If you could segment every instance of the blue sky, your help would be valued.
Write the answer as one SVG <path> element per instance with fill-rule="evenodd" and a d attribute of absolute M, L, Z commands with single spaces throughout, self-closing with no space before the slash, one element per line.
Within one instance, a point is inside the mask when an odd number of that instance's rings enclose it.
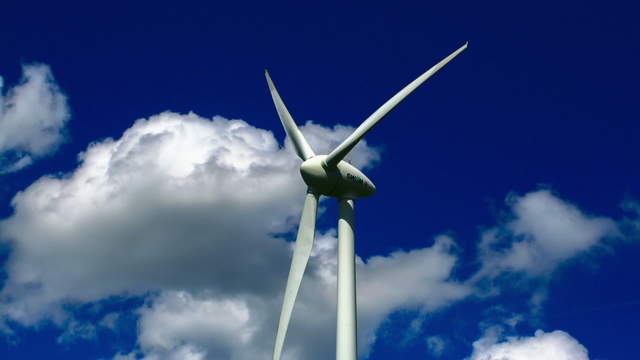
<path fill-rule="evenodd" d="M 640 222 L 639 118 L 635 85 L 640 81 L 637 6 L 622 2 L 477 3 L 328 3 L 309 5 L 287 3 L 213 4 L 209 2 L 93 4 L 9 2 L 3 5 L 0 122 L 0 261 L 3 276 L 0 297 L 0 355 L 6 359 L 57 358 L 80 359 L 268 359 L 271 349 L 294 236 L 304 194 L 297 158 L 285 142 L 262 72 L 267 67 L 288 107 L 317 153 L 328 152 L 400 88 L 468 40 L 469 48 L 402 103 L 368 135 L 350 157 L 378 187 L 376 195 L 356 202 L 361 357 L 372 359 L 535 359 L 531 355 L 554 351 L 558 359 L 629 359 L 640 331 L 640 291 L 637 286 Z M 285 346 L 285 359 L 333 357 L 336 204 L 331 199 L 322 201 L 316 243 Z"/>

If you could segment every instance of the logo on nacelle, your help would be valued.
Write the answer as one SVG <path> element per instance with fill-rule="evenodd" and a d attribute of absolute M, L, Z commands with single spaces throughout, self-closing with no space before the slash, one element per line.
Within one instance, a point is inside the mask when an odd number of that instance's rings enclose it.
<path fill-rule="evenodd" d="M 347 173 L 346 175 L 347 179 L 348 179 L 358 184 L 362 184 L 366 186 L 367 187 L 371 188 L 372 186 L 365 181 L 359 176 L 351 174 L 352 173 Z"/>
<path fill-rule="evenodd" d="M 346 175 L 348 179 L 349 179 L 357 183 L 364 183 L 364 182 L 360 177 L 356 175 L 352 175 L 351 173 L 347 173 Z"/>

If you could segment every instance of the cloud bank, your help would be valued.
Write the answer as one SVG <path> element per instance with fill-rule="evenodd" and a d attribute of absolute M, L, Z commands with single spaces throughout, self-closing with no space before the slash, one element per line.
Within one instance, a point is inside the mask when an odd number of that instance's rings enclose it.
<path fill-rule="evenodd" d="M 13 198 L 14 215 L 0 222 L 0 239 L 10 245 L 11 253 L 6 265 L 7 277 L 0 295 L 0 312 L 5 320 L 29 327 L 50 320 L 66 328 L 59 342 L 71 342 L 73 337 L 90 338 L 98 333 L 98 326 L 114 327 L 106 317 L 98 324 L 81 323 L 68 309 L 115 297 L 145 297 L 146 303 L 138 310 L 138 345 L 113 356 L 117 359 L 265 359 L 270 357 L 293 245 L 285 240 L 295 231 L 306 188 L 297 174 L 300 162 L 288 145 L 281 148 L 272 133 L 239 120 L 167 112 L 136 121 L 120 138 L 95 142 L 79 155 L 77 169 L 66 175 L 44 176 Z M 436 311 L 479 292 L 477 284 L 518 272 L 532 278 L 547 276 L 562 262 L 587 251 L 618 231 L 613 220 L 588 215 L 544 189 L 508 199 L 508 219 L 484 232 L 479 247 L 480 270 L 467 281 L 458 281 L 453 275 L 458 260 L 454 238 L 442 235 L 425 241 L 425 247 L 357 260 L 358 292 L 359 353 L 366 357 L 376 339 L 378 329 L 389 315 L 399 310 Z M 332 355 L 335 347 L 336 234 L 334 228 L 319 232 L 297 302 L 285 348 L 284 359 L 320 359 Z M 328 128 L 310 122 L 301 128 L 317 153 L 327 152 L 354 129 L 343 126 Z M 354 149 L 351 160 L 358 167 L 370 166 L 379 160 L 379 152 L 364 142 Z M 488 359 L 507 345 L 479 342 L 473 359 Z M 442 338 L 428 338 L 427 347 L 435 356 L 447 352 Z M 539 334 L 541 347 L 556 343 Z M 528 341 L 508 340 L 512 347 Z"/>
<path fill-rule="evenodd" d="M 255 359 L 269 357 L 291 254 L 292 246 L 279 235 L 294 231 L 306 189 L 298 176 L 299 161 L 288 148 L 281 148 L 271 132 L 256 128 L 240 120 L 206 119 L 193 114 L 182 115 L 168 112 L 137 121 L 120 139 L 108 139 L 92 144 L 79 157 L 78 169 L 63 176 L 44 176 L 12 199 L 15 214 L 0 223 L 0 235 L 13 249 L 6 265 L 8 276 L 1 294 L 0 310 L 6 319 L 28 326 L 52 319 L 59 324 L 83 328 L 66 310 L 67 305 L 90 303 L 116 296 L 147 296 L 147 303 L 140 310 L 138 348 L 118 357 Z M 392 312 L 404 308 L 438 309 L 469 294 L 468 287 L 449 279 L 456 262 L 452 238 L 438 237 L 432 246 L 358 261 L 361 351 L 366 354 L 382 321 Z M 324 359 L 334 349 L 336 231 L 319 233 L 290 329 L 285 358 Z M 302 128 L 318 151 L 342 140 L 352 129 L 344 126 L 329 129 L 310 123 Z M 378 159 L 378 153 L 364 142 L 355 151 L 351 161 L 364 168 Z M 381 282 L 398 284 L 393 287 L 381 286 Z"/>
<path fill-rule="evenodd" d="M 66 98 L 58 87 L 48 66 L 40 64 L 22 66 L 23 75 L 20 83 L 7 91 L 3 91 L 3 80 L 0 76 L 0 173 L 14 172 L 31 164 L 34 160 L 54 152 L 64 140 L 64 127 L 70 117 L 70 113 Z"/>

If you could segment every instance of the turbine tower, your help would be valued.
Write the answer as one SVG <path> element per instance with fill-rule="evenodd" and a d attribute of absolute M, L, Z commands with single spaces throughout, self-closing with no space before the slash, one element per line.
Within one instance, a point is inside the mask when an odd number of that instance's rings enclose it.
<path fill-rule="evenodd" d="M 372 182 L 357 168 L 342 160 L 373 127 L 412 92 L 465 49 L 468 42 L 438 63 L 401 90 L 373 113 L 350 135 L 328 155 L 316 155 L 298 128 L 282 100 L 266 70 L 265 74 L 276 109 L 286 133 L 293 145 L 297 154 L 303 161 L 300 168 L 301 175 L 308 187 L 297 235 L 291 266 L 286 286 L 273 354 L 273 360 L 279 360 L 288 326 L 302 278 L 311 252 L 314 238 L 317 207 L 320 195 L 337 198 L 339 202 L 338 243 L 338 255 L 336 360 L 357 360 L 356 320 L 355 252 L 354 247 L 354 200 L 374 193 L 376 189 Z"/>

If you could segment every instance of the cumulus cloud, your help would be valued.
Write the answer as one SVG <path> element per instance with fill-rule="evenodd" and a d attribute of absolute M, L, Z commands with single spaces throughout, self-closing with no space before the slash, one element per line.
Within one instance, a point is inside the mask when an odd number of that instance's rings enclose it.
<path fill-rule="evenodd" d="M 127 355 L 133 357 L 142 355 L 145 359 L 174 358 L 178 352 L 190 351 L 201 355 L 194 358 L 213 359 L 221 358 L 242 360 L 268 358 L 271 351 L 281 303 L 281 292 L 262 297 L 250 296 L 221 297 L 211 294 L 195 296 L 182 292 L 165 292 L 140 311 L 140 330 L 138 350 Z M 358 279 L 358 304 L 359 352 L 365 357 L 375 339 L 376 330 L 388 315 L 396 310 L 422 308 L 432 310 L 442 307 L 467 295 L 469 290 L 448 278 L 456 258 L 450 251 L 450 239 L 439 238 L 433 246 L 409 252 L 398 252 L 386 257 L 376 257 L 367 262 L 358 259 L 357 273 Z M 318 235 L 318 243 L 310 261 L 309 269 L 303 282 L 287 337 L 283 359 L 316 359 L 325 358 L 333 353 L 335 348 L 335 261 L 337 240 L 333 231 Z"/>
<path fill-rule="evenodd" d="M 138 347 L 133 351 L 120 353 L 117 358 L 208 358 L 252 359 L 269 357 L 291 256 L 292 245 L 277 235 L 295 231 L 306 189 L 298 174 L 299 159 L 278 144 L 271 132 L 254 127 L 241 120 L 205 119 L 194 114 L 183 115 L 167 112 L 138 121 L 118 139 L 108 139 L 92 144 L 79 157 L 78 169 L 63 176 L 44 176 L 12 199 L 13 215 L 0 223 L 0 237 L 12 247 L 6 267 L 8 276 L 1 294 L 0 310 L 6 318 L 28 326 L 48 318 L 72 326 L 65 334 L 91 334 L 91 328 L 68 319 L 63 306 L 99 301 L 112 296 L 150 296 L 140 311 Z M 438 237 L 432 246 L 358 261 L 361 351 L 365 353 L 375 337 L 376 329 L 388 314 L 402 308 L 437 309 L 470 293 L 467 287 L 449 278 L 457 259 L 449 237 Z M 285 351 L 287 358 L 325 358 L 335 346 L 335 282 L 336 240 L 335 229 L 317 235 L 317 242 L 299 297 Z M 345 127 L 326 129 L 310 123 L 302 128 L 318 153 L 342 140 L 352 129 Z M 365 167 L 378 159 L 377 151 L 364 143 L 354 150 L 353 163 Z"/>
<path fill-rule="evenodd" d="M 559 330 L 547 333 L 538 329 L 532 337 L 509 337 L 503 341 L 499 341 L 499 333 L 493 331 L 489 331 L 480 339 L 473 343 L 473 353 L 469 360 L 534 360 L 543 359 L 566 360 L 589 360 L 587 349 L 567 333 Z"/>
<path fill-rule="evenodd" d="M 52 312 L 64 301 L 90 302 L 115 294 L 139 295 L 148 291 L 167 288 L 198 289 L 206 287 L 229 293 L 271 291 L 281 276 L 286 275 L 287 244 L 269 234 L 288 231 L 298 215 L 305 189 L 297 177 L 297 160 L 281 149 L 270 132 L 255 128 L 242 121 L 215 118 L 211 121 L 194 115 L 165 113 L 148 119 L 139 120 L 117 140 L 108 139 L 91 145 L 80 157 L 80 166 L 72 173 L 61 177 L 45 176 L 15 196 L 12 202 L 14 214 L 0 224 L 1 236 L 11 243 L 12 252 L 7 264 L 8 277 L 3 292 L 5 299 L 12 299 L 4 309 L 11 318 L 29 324 Z"/>
<path fill-rule="evenodd" d="M 23 76 L 20 84 L 10 89 L 4 95 L 2 78 L 0 76 L 0 173 L 13 172 L 30 165 L 35 159 L 45 156 L 55 151 L 64 138 L 64 127 L 70 116 L 66 98 L 58 87 L 48 66 L 40 64 L 22 66 Z"/>
<path fill-rule="evenodd" d="M 530 276 L 539 276 L 547 274 L 564 261 L 591 249 L 607 237 L 618 236 L 619 231 L 615 222 L 608 218 L 592 216 L 584 213 L 574 205 L 557 197 L 548 190 L 539 190 L 522 196 L 511 196 L 508 200 L 511 210 L 510 219 L 505 223 L 484 232 L 479 246 L 480 260 L 484 266 L 475 278 L 496 276 L 507 271 L 520 272 Z"/>
<path fill-rule="evenodd" d="M 130 353 L 118 355 L 127 358 L 162 359 L 238 359 L 265 358 L 269 353 L 271 336 L 263 337 L 270 332 L 265 327 L 265 319 L 271 319 L 271 315 L 267 311 L 275 310 L 272 304 L 258 297 L 216 295 L 206 292 L 197 295 L 186 291 L 172 291 L 168 290 L 149 300 L 148 304 L 138 311 L 140 317 L 139 326 L 138 348 Z"/>
<path fill-rule="evenodd" d="M 185 351 L 189 351 L 194 358 L 221 358 L 230 359 L 240 349 L 252 346 L 250 342 L 256 333 L 258 321 L 251 316 L 256 316 L 250 311 L 249 305 L 245 300 L 228 298 L 218 299 L 207 296 L 195 296 L 187 292 L 171 291 L 166 291 L 153 300 L 153 305 L 144 307 L 140 311 L 141 318 L 139 326 L 140 330 L 140 336 L 138 341 L 143 351 L 151 358 L 158 355 L 162 358 L 172 358 Z"/>

